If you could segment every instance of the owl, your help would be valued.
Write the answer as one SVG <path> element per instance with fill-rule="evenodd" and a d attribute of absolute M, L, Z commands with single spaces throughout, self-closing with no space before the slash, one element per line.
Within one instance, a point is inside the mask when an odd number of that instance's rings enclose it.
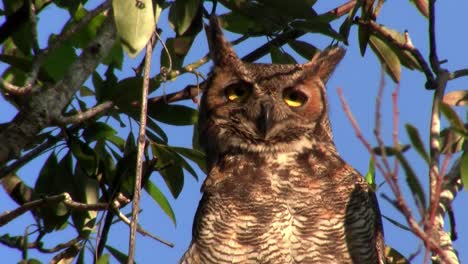
<path fill-rule="evenodd" d="M 252 64 L 241 61 L 224 37 L 216 18 L 211 18 L 210 25 L 207 31 L 214 68 L 201 100 L 198 128 L 200 144 L 206 153 L 208 174 L 202 188 L 203 195 L 195 217 L 191 245 L 180 261 L 184 264 L 271 263 L 283 264 L 296 263 L 384 263 L 384 246 L 380 212 L 375 195 L 361 175 L 340 157 L 334 145 L 329 121 L 325 85 L 331 74 L 346 52 L 335 45 L 322 51 L 305 64 Z"/>

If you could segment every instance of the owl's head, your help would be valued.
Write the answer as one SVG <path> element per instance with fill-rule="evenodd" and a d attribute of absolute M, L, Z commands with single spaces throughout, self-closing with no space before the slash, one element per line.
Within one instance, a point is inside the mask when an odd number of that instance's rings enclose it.
<path fill-rule="evenodd" d="M 207 32 L 211 55 L 214 62 L 214 68 L 206 89 L 202 97 L 200 109 L 199 128 L 200 143 L 207 153 L 208 157 L 229 151 L 266 152 L 277 152 L 295 150 L 311 146 L 317 142 L 332 142 L 327 110 L 327 103 L 325 89 L 325 84 L 336 66 L 345 54 L 344 49 L 335 46 L 327 49 L 313 57 L 310 61 L 304 64 L 252 64 L 241 61 L 223 35 L 218 23 L 217 18 L 213 17 Z"/>

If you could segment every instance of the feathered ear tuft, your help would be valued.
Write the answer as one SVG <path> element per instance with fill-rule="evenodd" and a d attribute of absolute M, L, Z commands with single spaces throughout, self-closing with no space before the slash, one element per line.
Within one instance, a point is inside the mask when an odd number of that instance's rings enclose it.
<path fill-rule="evenodd" d="M 347 51 L 343 48 L 335 45 L 330 47 L 315 55 L 311 60 L 304 65 L 308 68 L 313 72 L 315 76 L 317 76 L 325 83 L 326 83 L 337 66 L 344 56 Z"/>
<path fill-rule="evenodd" d="M 211 14 L 210 21 L 210 25 L 205 25 L 206 32 L 209 46 L 210 50 L 210 54 L 215 66 L 222 67 L 231 65 L 240 60 L 237 56 L 230 43 L 226 40 L 224 36 L 218 20 L 217 16 Z"/>

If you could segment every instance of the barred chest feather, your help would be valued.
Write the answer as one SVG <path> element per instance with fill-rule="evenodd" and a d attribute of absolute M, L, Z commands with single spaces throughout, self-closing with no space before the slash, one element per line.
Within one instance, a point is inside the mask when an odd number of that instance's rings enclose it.
<path fill-rule="evenodd" d="M 211 170 L 203 188 L 204 193 L 194 227 L 194 242 L 181 263 L 364 263 L 378 263 L 375 249 L 368 246 L 375 244 L 372 224 L 374 216 L 369 208 L 369 197 L 367 193 L 367 186 L 363 179 L 335 153 L 331 153 L 326 149 L 317 148 L 299 153 L 286 153 L 270 154 L 252 153 L 224 155 Z"/>

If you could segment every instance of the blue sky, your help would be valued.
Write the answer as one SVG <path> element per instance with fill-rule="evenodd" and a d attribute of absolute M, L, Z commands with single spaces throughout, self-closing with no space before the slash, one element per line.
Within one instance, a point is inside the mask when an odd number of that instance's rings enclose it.
<path fill-rule="evenodd" d="M 351 32 L 347 54 L 328 83 L 328 96 L 330 107 L 330 116 L 337 147 L 344 159 L 362 173 L 367 171 L 369 156 L 366 150 L 356 137 L 338 99 L 337 88 L 342 88 L 348 103 L 365 136 L 370 142 L 375 143 L 373 136 L 375 101 L 381 73 L 380 64 L 369 48 L 364 58 L 360 55 L 357 40 L 357 32 L 355 27 Z M 173 224 L 147 195 L 143 194 L 142 205 L 143 211 L 139 219 L 145 229 L 175 244 L 173 249 L 145 237 L 138 236 L 136 261 L 140 263 L 176 263 L 188 246 L 191 236 L 192 220 L 201 195 L 199 189 L 205 176 L 200 172 L 201 179 L 197 182 L 192 176 L 186 174 L 184 188 L 178 199 L 173 199 L 160 176 L 154 173 L 152 179 L 168 197 L 175 212 L 178 225 Z M 468 67 L 468 37 L 463 26 L 468 24 L 466 13 L 468 2 L 464 1 L 448 2 L 437 2 L 437 34 L 439 58 L 449 60 L 444 66 L 451 70 Z M 403 124 L 410 123 L 418 128 L 427 145 L 428 131 L 428 116 L 431 106 L 432 92 L 424 89 L 425 78 L 422 73 L 403 69 L 402 74 L 399 99 L 400 121 L 400 142 L 409 143 Z M 396 0 L 386 2 L 377 21 L 400 32 L 408 30 L 414 45 L 419 48 L 424 57 L 428 54 L 427 22 L 408 1 Z M 460 254 L 462 264 L 468 260 L 468 212 L 464 209 L 468 202 L 468 195 L 462 190 L 453 205 L 459 238 L 454 244 Z M 385 237 L 387 243 L 407 256 L 416 251 L 420 243 L 413 235 L 396 227 L 384 220 Z M 63 22 L 69 17 L 65 11 L 49 7 L 40 18 L 40 36 L 59 32 Z M 385 141 L 391 145 L 391 94 L 396 86 L 387 76 L 383 104 L 382 126 Z M 177 127 L 162 125 L 168 133 L 171 145 L 191 147 L 192 127 Z M 120 224 L 113 226 L 108 243 L 126 253 L 129 230 L 127 226 Z M 19 175 L 28 183 L 32 185 L 45 159 L 41 157 L 19 171 Z M 28 214 L 9 224 L 0 228 L 0 236 L 6 233 L 21 234 L 32 219 Z M 205 37 L 201 32 L 184 64 L 197 60 L 207 53 Z M 427 167 L 415 152 L 411 150 L 407 153 L 412 165 L 416 170 L 427 191 Z M 241 57 L 265 42 L 266 38 L 257 38 L 238 45 L 235 49 Z M 188 76 L 176 81 L 166 83 L 165 88 L 167 93 L 179 90 L 187 84 L 195 84 L 195 77 Z M 14 109 L 0 97 L 0 123 L 8 122 L 16 114 Z M 0 247 L 0 255 L 5 263 L 15 263 L 20 260 L 20 253 L 5 247 Z M 379 199 L 381 209 L 383 214 L 404 223 L 404 218 L 383 199 Z M 329 44 L 331 40 L 315 34 L 310 34 L 300 39 L 322 48 Z M 122 71 L 117 76 L 121 79 L 133 75 L 131 67 L 140 62 L 141 56 L 132 60 L 127 58 Z M 16 208 L 15 204 L 0 189 L 0 212 Z M 320 14 L 345 1 L 319 1 L 315 8 Z M 462 78 L 449 83 L 447 91 L 466 89 L 467 79 Z M 159 56 L 161 47 L 159 44 L 154 54 L 152 74 L 156 74 L 159 67 Z M 49 247 L 74 235 L 64 232 L 58 236 L 51 237 Z M 39 256 L 46 263 L 52 256 L 39 255 L 31 251 L 31 256 Z M 167 13 L 163 13 L 160 27 L 167 28 L 166 20 Z M 392 196 L 388 187 L 384 185 L 379 191 Z M 164 39 L 174 34 L 166 29 L 162 35 Z M 406 194 L 409 194 L 402 174 L 401 183 Z M 179 103 L 197 108 L 191 100 Z M 209 72 L 210 64 L 201 68 L 204 73 Z M 234 40 L 237 36 L 226 33 L 227 39 Z M 465 116 L 465 109 L 456 109 L 461 116 Z M 377 183 L 383 182 L 382 176 L 377 174 Z M 41 46 L 45 45 L 47 38 L 41 37 Z M 413 263 L 421 263 L 423 258 L 417 257 Z M 270 59 L 268 55 L 260 60 L 267 63 Z M 337 30 L 342 20 L 333 25 Z M 121 129 L 120 133 L 124 135 L 129 130 Z M 5 69 L 5 65 L 0 65 L 0 73 Z M 305 60 L 298 58 L 301 63 Z"/>

